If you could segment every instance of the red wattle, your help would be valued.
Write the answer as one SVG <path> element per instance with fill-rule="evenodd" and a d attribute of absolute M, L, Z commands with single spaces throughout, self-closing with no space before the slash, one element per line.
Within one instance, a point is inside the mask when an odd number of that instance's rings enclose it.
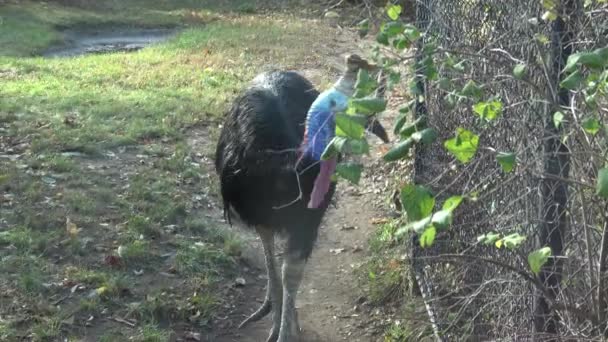
<path fill-rule="evenodd" d="M 328 160 L 324 160 L 320 162 L 320 171 L 317 177 L 316 177 L 313 189 L 311 193 L 310 200 L 308 204 L 308 208 L 319 208 L 324 199 L 329 189 L 331 182 L 331 178 L 336 168 L 337 162 L 336 157 Z"/>

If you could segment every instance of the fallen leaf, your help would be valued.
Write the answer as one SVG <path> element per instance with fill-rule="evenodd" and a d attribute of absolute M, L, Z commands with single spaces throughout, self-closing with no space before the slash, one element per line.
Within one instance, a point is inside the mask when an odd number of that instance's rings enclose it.
<path fill-rule="evenodd" d="M 329 252 L 335 255 L 339 254 L 345 251 L 345 248 L 337 248 L 336 249 L 332 249 L 328 250 L 331 251 Z"/>
<path fill-rule="evenodd" d="M 72 222 L 71 221 L 69 217 L 66 217 L 66 230 L 70 238 L 74 239 L 77 238 L 78 235 L 81 230 L 81 229 L 77 227 L 77 225 Z"/>
<path fill-rule="evenodd" d="M 192 332 L 188 332 L 185 334 L 185 338 L 188 340 L 199 341 L 201 341 L 201 335 L 200 333 Z"/>

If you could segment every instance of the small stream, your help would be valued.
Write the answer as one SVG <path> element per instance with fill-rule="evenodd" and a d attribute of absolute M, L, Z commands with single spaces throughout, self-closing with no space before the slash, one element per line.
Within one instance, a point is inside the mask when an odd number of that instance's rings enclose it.
<path fill-rule="evenodd" d="M 42 54 L 45 57 L 70 57 L 88 54 L 96 54 L 116 52 L 130 52 L 139 50 L 149 45 L 165 41 L 177 33 L 177 29 L 130 29 L 107 28 L 103 29 L 70 29 L 63 32 L 65 42 L 63 44 L 54 46 L 50 48 Z"/>

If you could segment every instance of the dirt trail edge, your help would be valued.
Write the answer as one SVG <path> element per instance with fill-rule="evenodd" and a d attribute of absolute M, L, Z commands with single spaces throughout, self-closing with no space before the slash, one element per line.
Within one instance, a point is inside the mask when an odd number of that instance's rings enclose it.
<path fill-rule="evenodd" d="M 367 242 L 374 229 L 373 221 L 386 214 L 386 209 L 382 210 L 383 204 L 379 203 L 385 184 L 383 177 L 374 177 L 368 172 L 379 166 L 380 154 L 376 148 L 370 157 L 363 158 L 368 171 L 363 175 L 360 186 L 349 185 L 345 180 L 339 183 L 335 199 L 336 207 L 330 208 L 322 224 L 319 237 L 312 255 L 308 262 L 296 303 L 302 332 L 302 342 L 363 341 L 377 341 L 379 337 L 367 310 L 361 310 L 361 305 L 365 300 L 356 278 L 355 269 L 364 262 L 367 254 Z M 265 275 L 261 242 L 255 235 L 234 226 L 245 242 L 244 260 L 250 263 L 251 269 L 246 268 L 242 273 L 247 285 L 240 288 L 234 299 L 234 311 L 227 317 L 218 319 L 225 321 L 224 327 L 208 337 L 208 341 L 227 342 L 255 342 L 266 341 L 271 324 L 269 317 L 239 330 L 235 327 L 245 316 L 253 312 L 262 302 L 265 292 Z M 380 145 L 374 137 L 375 146 Z"/>

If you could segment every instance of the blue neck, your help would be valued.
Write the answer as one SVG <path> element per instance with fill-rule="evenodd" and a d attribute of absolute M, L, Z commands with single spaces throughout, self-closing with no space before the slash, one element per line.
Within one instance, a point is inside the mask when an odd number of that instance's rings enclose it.
<path fill-rule="evenodd" d="M 321 94 L 312 104 L 307 116 L 306 128 L 304 142 L 304 154 L 319 162 L 322 154 L 329 143 L 335 135 L 336 124 L 335 123 L 335 113 L 345 110 L 348 102 L 348 97 L 333 87 Z"/>

